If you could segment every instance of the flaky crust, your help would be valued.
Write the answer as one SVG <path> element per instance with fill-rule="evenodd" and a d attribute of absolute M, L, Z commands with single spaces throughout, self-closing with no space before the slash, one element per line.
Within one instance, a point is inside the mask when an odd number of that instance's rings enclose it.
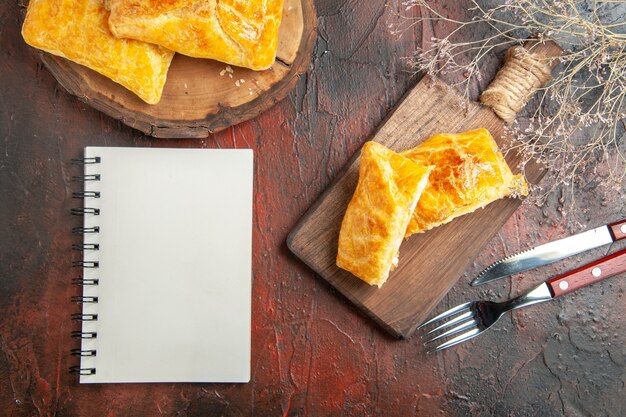
<path fill-rule="evenodd" d="M 278 30 L 282 16 L 283 0 L 204 0 L 200 1 L 186 0 L 109 0 L 110 13 L 109 24 L 112 32 L 119 37 L 131 38 L 161 45 L 177 52 L 194 57 L 214 59 L 223 62 L 256 70 L 266 69 L 273 64 L 277 50 Z"/>
<path fill-rule="evenodd" d="M 30 0 L 22 32 L 23 37 L 29 45 L 88 67 L 122 85 L 136 94 L 147 103 L 154 104 L 160 100 L 169 67 L 174 53 L 164 48 L 134 40 L 118 39 L 111 34 L 108 28 L 108 12 L 104 9 L 103 0 Z"/>
<path fill-rule="evenodd" d="M 430 168 L 414 162 L 398 154 L 375 142 L 367 142 L 362 148 L 359 172 L 359 179 L 356 189 L 347 209 L 341 225 L 336 263 L 341 268 L 350 272 L 371 285 L 381 286 L 387 279 L 402 242 L 408 222 L 427 181 Z"/>
<path fill-rule="evenodd" d="M 502 154 L 498 151 L 496 142 L 485 128 L 458 134 L 439 134 L 430 138 L 417 147 L 401 153 L 415 162 L 434 165 L 434 169 L 430 174 L 428 183 L 420 199 L 407 229 L 406 236 L 423 232 L 450 221 L 455 218 L 471 212 L 501 198 L 514 194 L 527 194 L 527 185 L 522 175 L 513 175 Z"/>

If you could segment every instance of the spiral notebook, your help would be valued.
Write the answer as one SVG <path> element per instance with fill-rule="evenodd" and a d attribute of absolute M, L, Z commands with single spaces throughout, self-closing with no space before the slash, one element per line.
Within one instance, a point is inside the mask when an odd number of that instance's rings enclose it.
<path fill-rule="evenodd" d="M 83 251 L 83 260 L 74 262 L 83 275 L 73 281 L 83 288 L 82 296 L 73 297 L 83 308 L 72 317 L 83 326 L 72 334 L 81 340 L 81 346 L 71 353 L 80 357 L 80 366 L 73 366 L 71 371 L 80 374 L 80 383 L 147 382 L 248 382 L 250 376 L 251 263 L 253 156 L 250 150 L 177 149 L 86 147 L 83 159 L 74 161 L 84 166 L 84 173 L 76 178 L 84 182 L 84 190 L 73 194 L 84 202 L 72 212 L 84 216 L 82 227 L 76 227 L 73 232 L 83 238 L 74 248 Z"/>

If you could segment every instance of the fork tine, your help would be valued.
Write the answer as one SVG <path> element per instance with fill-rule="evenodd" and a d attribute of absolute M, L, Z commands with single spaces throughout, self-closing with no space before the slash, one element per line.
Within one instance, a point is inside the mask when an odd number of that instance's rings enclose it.
<path fill-rule="evenodd" d="M 448 310 L 434 317 L 420 325 L 417 329 L 420 329 L 432 323 L 442 319 L 450 316 L 460 311 L 462 311 L 468 308 L 472 303 L 473 302 L 468 302 L 463 304 L 462 304 Z"/>
<path fill-rule="evenodd" d="M 477 328 L 475 328 L 458 336 L 448 341 L 429 351 L 428 352 L 429 354 L 448 348 L 465 341 L 470 339 L 476 336 L 482 332 Z"/>
<path fill-rule="evenodd" d="M 433 338 L 425 342 L 424 345 L 429 344 L 433 342 L 442 338 L 456 334 L 473 327 L 477 327 L 478 323 L 475 317 L 473 319 L 459 325 Z"/>
<path fill-rule="evenodd" d="M 424 337 L 436 332 L 447 328 L 456 324 L 472 317 L 474 313 L 470 310 L 467 311 L 446 322 L 424 334 L 422 337 Z"/>

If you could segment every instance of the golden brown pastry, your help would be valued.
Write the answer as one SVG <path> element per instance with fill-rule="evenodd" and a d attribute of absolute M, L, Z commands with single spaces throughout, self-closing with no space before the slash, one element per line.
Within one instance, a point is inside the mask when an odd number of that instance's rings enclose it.
<path fill-rule="evenodd" d="M 458 134 L 439 134 L 430 138 L 417 147 L 401 153 L 415 162 L 434 165 L 434 169 L 430 174 L 428 184 L 422 194 L 406 232 L 407 236 L 429 230 L 464 214 L 469 213 L 498 199 L 514 194 L 527 194 L 527 186 L 522 175 L 513 175 L 502 154 L 498 151 L 496 142 L 485 128 Z"/>
<path fill-rule="evenodd" d="M 397 262 L 398 252 L 413 211 L 427 182 L 431 168 L 412 161 L 375 142 L 367 142 L 362 148 L 359 172 L 359 180 L 342 222 L 338 243 L 337 266 L 350 272 L 369 284 L 380 286 L 386 281 L 392 268 Z"/>
<path fill-rule="evenodd" d="M 278 30 L 281 21 L 283 8 L 283 0 L 143 0 L 108 0 L 111 13 L 109 20 L 110 29 L 118 37 L 131 38 L 161 45 L 177 52 L 194 57 L 214 59 L 223 62 L 256 70 L 267 69 L 273 64 L 277 50 Z"/>
<path fill-rule="evenodd" d="M 136 94 L 147 103 L 154 104 L 160 100 L 168 69 L 174 53 L 161 47 L 133 40 L 118 39 L 111 34 L 108 28 L 108 13 L 104 8 L 103 0 L 30 0 L 22 32 L 23 37 L 29 45 L 86 66 L 122 85 Z"/>

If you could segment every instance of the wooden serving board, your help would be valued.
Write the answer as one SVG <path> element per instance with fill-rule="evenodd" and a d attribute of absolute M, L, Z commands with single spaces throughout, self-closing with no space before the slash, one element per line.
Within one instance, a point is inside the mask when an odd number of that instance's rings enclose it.
<path fill-rule="evenodd" d="M 350 300 L 396 337 L 408 338 L 470 265 L 484 246 L 500 229 L 521 203 L 520 199 L 506 198 L 495 202 L 482 209 L 422 234 L 412 236 L 401 245 L 399 265 L 381 288 L 370 286 L 335 265 L 338 238 L 341 222 L 358 180 L 359 157 L 357 152 L 340 176 L 319 199 L 294 228 L 287 240 L 288 248 Z M 425 75 L 413 89 L 408 92 L 371 140 L 377 141 L 398 152 L 414 147 L 436 133 L 457 133 L 479 128 L 487 128 L 499 143 L 503 145 L 504 122 L 488 108 L 473 102 L 464 107 L 464 99 L 456 90 Z M 534 184 L 544 174 L 538 165 L 530 163 L 525 170 L 527 180 Z M 518 171 L 520 156 L 510 151 L 506 159 L 514 172 Z"/>
<path fill-rule="evenodd" d="M 90 69 L 60 57 L 41 52 L 41 60 L 61 85 L 71 94 L 93 107 L 122 122 L 151 136 L 163 138 L 202 138 L 233 125 L 255 117 L 285 97 L 295 85 L 300 75 L 307 70 L 316 37 L 316 18 L 313 0 L 285 0 L 283 17 L 279 31 L 279 40 L 276 63 L 269 69 L 262 72 L 231 66 L 233 73 L 225 71 L 226 64 L 212 60 L 191 58 L 176 53 L 169 70 L 161 101 L 156 106 L 145 103 L 130 91 Z M 26 6 L 29 1 L 21 0 L 21 5 Z"/>

